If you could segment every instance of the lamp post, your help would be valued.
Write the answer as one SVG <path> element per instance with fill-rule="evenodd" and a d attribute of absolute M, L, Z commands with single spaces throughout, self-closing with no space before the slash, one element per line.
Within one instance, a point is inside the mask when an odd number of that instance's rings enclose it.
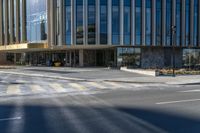
<path fill-rule="evenodd" d="M 174 24 L 171 28 L 172 36 L 172 41 L 173 55 L 173 75 L 171 76 L 175 77 L 176 76 L 175 71 L 176 66 L 175 63 L 176 63 L 175 58 L 175 44 L 176 38 L 175 40 L 176 32 L 176 27 Z"/>

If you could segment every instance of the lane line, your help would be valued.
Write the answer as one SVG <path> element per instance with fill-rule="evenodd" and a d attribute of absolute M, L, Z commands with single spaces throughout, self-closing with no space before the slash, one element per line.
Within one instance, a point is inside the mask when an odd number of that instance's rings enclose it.
<path fill-rule="evenodd" d="M 21 85 L 9 85 L 7 89 L 7 92 L 5 92 L 9 95 L 16 95 L 21 93 L 20 86 Z"/>
<path fill-rule="evenodd" d="M 171 104 L 178 103 L 191 102 L 200 101 L 200 99 L 187 99 L 189 100 L 185 100 L 173 101 L 161 102 L 155 103 L 158 105 Z"/>
<path fill-rule="evenodd" d="M 192 90 L 180 91 L 178 91 L 184 93 L 195 92 L 200 92 L 200 90 L 198 89 L 196 90 Z"/>
<path fill-rule="evenodd" d="M 69 83 L 68 85 L 72 87 L 73 88 L 83 91 L 83 90 L 87 90 L 87 88 L 79 84 L 75 83 Z"/>
<path fill-rule="evenodd" d="M 66 89 L 61 86 L 61 85 L 57 83 L 53 83 L 48 85 L 55 90 L 55 91 L 60 93 L 61 92 L 66 92 Z"/>

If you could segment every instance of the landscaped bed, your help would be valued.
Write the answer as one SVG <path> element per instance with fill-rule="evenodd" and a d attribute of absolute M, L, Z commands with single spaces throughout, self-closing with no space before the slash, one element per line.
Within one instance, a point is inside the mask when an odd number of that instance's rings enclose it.
<path fill-rule="evenodd" d="M 175 72 L 176 75 L 200 75 L 200 70 L 196 70 L 182 69 L 176 69 Z M 173 69 L 159 69 L 161 70 L 156 70 L 156 76 L 169 75 L 173 75 Z"/>

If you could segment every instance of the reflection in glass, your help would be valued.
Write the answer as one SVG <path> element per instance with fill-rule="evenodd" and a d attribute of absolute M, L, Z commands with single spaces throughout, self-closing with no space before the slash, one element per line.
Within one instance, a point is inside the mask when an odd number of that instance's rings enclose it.
<path fill-rule="evenodd" d="M 171 23 L 172 19 L 171 21 L 172 15 L 171 17 L 172 13 L 172 0 L 166 0 L 166 45 L 169 46 L 171 45 Z"/>
<path fill-rule="evenodd" d="M 197 33 L 198 25 L 198 0 L 194 0 L 194 46 L 197 46 L 197 41 L 198 39 L 197 40 L 198 36 L 198 31 Z"/>
<path fill-rule="evenodd" d="M 162 24 L 161 11 L 161 4 L 162 0 L 156 0 L 156 45 L 159 46 L 161 45 L 161 31 L 162 33 L 161 29 L 162 31 L 161 24 L 162 26 L 161 22 Z"/>
<path fill-rule="evenodd" d="M 140 45 L 141 43 L 141 18 L 142 20 L 141 13 L 141 0 L 136 0 L 135 3 L 136 1 L 135 6 L 136 4 L 135 15 L 135 28 L 136 26 L 135 31 L 136 29 L 135 33 L 136 37 L 135 38 L 136 40 L 135 41 L 136 45 Z"/>
<path fill-rule="evenodd" d="M 26 3 L 27 6 L 26 7 L 27 19 L 26 17 L 27 23 L 27 40 L 30 42 L 37 42 L 42 40 L 46 40 L 47 38 L 47 4 L 46 6 L 47 1 L 45 0 L 39 0 L 41 1 L 35 0 L 27 0 Z"/>
<path fill-rule="evenodd" d="M 95 18 L 96 13 L 95 10 L 96 12 L 95 7 L 95 0 L 89 0 L 88 3 L 88 44 L 94 44 L 96 43 L 95 38 L 96 40 L 95 35 L 96 37 L 95 31 L 96 33 L 96 24 L 95 26 L 96 20 L 96 16 Z"/>
<path fill-rule="evenodd" d="M 176 45 L 179 46 L 181 45 L 181 40 L 180 42 L 181 34 L 181 0 L 177 0 L 176 3 Z"/>
<path fill-rule="evenodd" d="M 83 38 L 84 40 L 83 32 L 84 34 L 83 27 L 83 0 L 77 0 L 76 3 L 76 44 L 83 44 Z"/>
<path fill-rule="evenodd" d="M 112 44 L 117 45 L 120 43 L 120 9 L 119 4 L 120 6 L 120 0 L 112 0 Z"/>
<path fill-rule="evenodd" d="M 152 0 L 146 0 L 146 45 L 149 46 L 151 45 L 151 12 L 152 4 Z"/>
<path fill-rule="evenodd" d="M 65 30 L 66 33 L 65 37 L 66 39 L 66 44 L 69 45 L 71 44 L 71 0 L 65 0 L 65 13 L 66 11 L 65 23 L 66 27 L 65 25 L 66 29 L 65 28 L 66 32 Z"/>
<path fill-rule="evenodd" d="M 125 0 L 124 3 L 124 44 L 126 45 L 130 45 L 130 39 L 131 29 L 130 31 L 131 27 L 131 23 L 130 25 L 131 21 L 131 0 Z"/>
<path fill-rule="evenodd" d="M 107 44 L 107 0 L 100 0 L 100 44 Z"/>
<path fill-rule="evenodd" d="M 189 22 L 190 24 L 190 0 L 186 0 L 186 46 L 189 46 L 189 42 L 190 44 L 189 40 L 190 36 L 189 38 L 189 31 L 190 27 L 189 29 L 190 26 Z"/>

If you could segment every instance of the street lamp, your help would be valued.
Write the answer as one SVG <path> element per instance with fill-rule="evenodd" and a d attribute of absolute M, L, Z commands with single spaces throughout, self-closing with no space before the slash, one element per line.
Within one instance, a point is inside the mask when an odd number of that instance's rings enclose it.
<path fill-rule="evenodd" d="M 176 27 L 174 24 L 171 28 L 172 34 L 172 41 L 173 55 L 173 76 L 175 77 L 176 76 L 175 71 L 176 66 L 175 63 L 176 63 L 175 58 L 175 44 L 176 38 L 175 40 L 176 34 Z"/>

